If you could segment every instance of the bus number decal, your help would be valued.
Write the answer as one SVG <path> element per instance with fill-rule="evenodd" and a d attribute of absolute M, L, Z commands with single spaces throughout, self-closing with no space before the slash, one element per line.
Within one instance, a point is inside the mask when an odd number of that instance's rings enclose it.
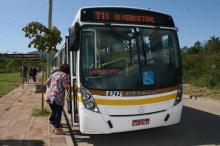
<path fill-rule="evenodd" d="M 107 96 L 121 96 L 123 94 L 119 91 L 107 91 Z"/>

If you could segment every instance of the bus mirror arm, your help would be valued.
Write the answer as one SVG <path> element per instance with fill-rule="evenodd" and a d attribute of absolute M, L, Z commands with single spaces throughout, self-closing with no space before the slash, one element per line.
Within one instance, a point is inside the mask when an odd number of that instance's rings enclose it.
<path fill-rule="evenodd" d="M 72 79 L 72 88 L 71 88 L 74 94 L 74 97 L 76 95 L 77 91 L 77 84 L 75 75 Z"/>
<path fill-rule="evenodd" d="M 76 86 L 76 76 L 73 76 L 72 81 L 73 79 L 73 88 L 77 87 Z"/>

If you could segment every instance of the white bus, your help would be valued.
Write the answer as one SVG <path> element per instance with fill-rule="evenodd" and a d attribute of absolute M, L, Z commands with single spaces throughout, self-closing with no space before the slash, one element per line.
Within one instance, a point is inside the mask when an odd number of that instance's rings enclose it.
<path fill-rule="evenodd" d="M 172 125 L 180 122 L 182 110 L 182 84 L 181 61 L 180 51 L 177 33 L 177 29 L 174 24 L 172 17 L 169 15 L 144 9 L 123 7 L 87 7 L 79 10 L 73 23 L 69 30 L 69 35 L 63 48 L 67 56 L 66 58 L 71 67 L 71 80 L 72 92 L 71 105 L 68 111 L 74 116 L 73 121 L 79 123 L 81 133 L 90 134 L 104 134 L 129 131 L 145 129 L 156 127 Z"/>

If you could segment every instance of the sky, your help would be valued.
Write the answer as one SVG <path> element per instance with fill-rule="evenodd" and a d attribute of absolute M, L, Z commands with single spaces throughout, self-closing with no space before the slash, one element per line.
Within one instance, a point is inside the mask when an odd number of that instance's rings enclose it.
<path fill-rule="evenodd" d="M 126 6 L 144 8 L 149 8 L 152 10 L 162 12 L 169 14 L 173 17 L 175 24 L 179 29 L 178 34 L 181 48 L 185 46 L 193 46 L 196 41 L 204 42 L 212 36 L 220 37 L 220 0 L 53 0 L 53 17 L 52 24 L 58 28 L 61 32 L 62 37 L 63 39 L 68 32 L 68 29 L 72 23 L 73 20 L 79 8 L 89 6 Z M 48 0 L 0 0 L 0 53 L 25 53 L 33 51 L 36 51 L 36 49 L 27 47 L 30 40 L 24 37 L 24 32 L 22 32 L 22 28 L 30 22 L 34 21 L 38 21 L 42 23 L 47 26 L 48 24 Z M 59 49 L 62 45 L 58 45 Z"/>

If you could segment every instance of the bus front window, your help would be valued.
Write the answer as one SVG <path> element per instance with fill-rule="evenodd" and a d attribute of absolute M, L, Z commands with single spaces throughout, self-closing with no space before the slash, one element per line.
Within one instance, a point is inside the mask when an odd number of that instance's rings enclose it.
<path fill-rule="evenodd" d="M 149 40 L 149 38 L 153 29 L 147 28 L 141 28 L 138 33 L 135 28 L 113 27 L 84 27 L 82 30 L 82 34 L 80 54 L 80 76 L 82 85 L 90 89 L 115 90 L 130 90 L 151 89 L 176 85 L 179 80 L 178 74 L 179 64 L 178 49 L 178 45 L 175 31 L 165 30 L 156 30 L 158 31 L 156 36 Z"/>

